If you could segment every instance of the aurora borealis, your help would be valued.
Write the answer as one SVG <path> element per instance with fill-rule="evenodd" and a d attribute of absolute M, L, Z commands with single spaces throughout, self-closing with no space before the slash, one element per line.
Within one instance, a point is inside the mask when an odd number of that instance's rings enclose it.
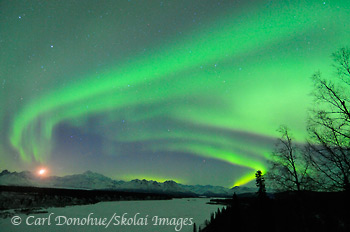
<path fill-rule="evenodd" d="M 277 135 L 276 129 L 282 124 L 288 125 L 297 139 L 301 141 L 306 137 L 305 125 L 312 87 L 310 76 L 319 69 L 324 75 L 332 75 L 330 54 L 340 47 L 349 45 L 350 33 L 349 21 L 350 11 L 348 1 L 114 1 L 1 1 L 0 6 L 0 46 L 1 50 L 0 83 L 0 150 L 1 158 L 0 169 L 31 170 L 41 165 L 49 167 L 53 174 L 62 175 L 92 170 L 117 179 L 143 179 L 164 180 L 169 179 L 188 184 L 207 184 L 229 186 L 244 184 L 253 179 L 257 168 L 264 172 Z"/>

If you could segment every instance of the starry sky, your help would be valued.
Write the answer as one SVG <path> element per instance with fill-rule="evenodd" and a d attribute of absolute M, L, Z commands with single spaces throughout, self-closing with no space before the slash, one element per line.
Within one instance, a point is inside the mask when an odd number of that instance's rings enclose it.
<path fill-rule="evenodd" d="M 292 129 L 296 141 L 304 141 L 307 136 L 305 128 L 308 110 L 311 106 L 312 74 L 320 70 L 324 76 L 333 76 L 331 53 L 343 46 L 348 46 L 350 37 L 350 5 L 348 0 L 327 1 L 311 0 L 285 1 L 250 0 L 242 1 L 183 0 L 175 1 L 126 1 L 86 0 L 34 1 L 0 1 L 0 168 L 12 171 L 35 170 L 39 167 L 47 167 L 51 175 L 66 175 L 92 170 L 118 180 L 144 179 L 162 181 L 170 179 L 186 184 L 208 184 L 228 187 L 245 184 L 252 180 L 257 169 L 265 171 L 278 134 L 276 130 L 282 123 Z"/>

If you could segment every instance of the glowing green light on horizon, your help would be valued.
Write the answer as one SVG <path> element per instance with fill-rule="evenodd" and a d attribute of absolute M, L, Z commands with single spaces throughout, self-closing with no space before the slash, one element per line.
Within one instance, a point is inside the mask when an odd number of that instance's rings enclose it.
<path fill-rule="evenodd" d="M 262 10 L 258 14 L 248 17 L 243 21 L 232 15 L 226 15 L 219 20 L 193 34 L 166 42 L 144 56 L 136 57 L 121 64 L 116 64 L 97 79 L 95 74 L 86 77 L 83 81 L 50 91 L 26 104 L 14 117 L 10 130 L 10 142 L 20 155 L 22 160 L 29 162 L 33 160 L 43 162 L 49 157 L 54 143 L 52 136 L 55 126 L 63 122 L 84 126 L 84 120 L 88 117 L 126 108 L 136 109 L 142 106 L 154 106 L 154 111 L 132 116 L 130 121 L 134 123 L 144 120 L 149 121 L 157 117 L 164 118 L 190 125 L 188 129 L 180 127 L 170 135 L 154 129 L 150 132 L 145 129 L 143 135 L 108 135 L 110 140 L 125 141 L 141 141 L 166 139 L 167 143 L 152 147 L 145 147 L 150 150 L 181 151 L 198 156 L 211 158 L 250 169 L 242 177 L 235 181 L 233 185 L 242 185 L 255 178 L 254 174 L 256 170 L 266 171 L 267 147 L 248 148 L 249 144 L 239 144 L 226 135 L 211 135 L 197 129 L 198 125 L 225 129 L 247 131 L 272 137 L 276 135 L 271 132 L 271 127 L 278 128 L 277 121 L 291 112 L 282 110 L 276 115 L 275 111 L 287 103 L 277 101 L 287 93 L 293 97 L 298 86 L 290 90 L 291 85 L 270 97 L 260 89 L 259 84 L 276 81 L 279 77 L 279 73 L 273 73 L 275 66 L 279 64 L 279 59 L 284 58 L 288 63 L 282 71 L 294 70 L 282 77 L 291 79 L 296 75 L 308 75 L 309 69 L 293 70 L 295 66 L 301 67 L 304 61 L 292 55 L 288 56 L 281 55 L 274 58 L 268 67 L 263 61 L 259 64 L 251 64 L 250 72 L 256 79 L 256 88 L 251 90 L 242 90 L 251 85 L 245 76 L 240 76 L 239 71 L 231 69 L 231 62 L 253 55 L 260 49 L 273 47 L 286 42 L 291 36 L 298 37 L 316 28 L 321 24 L 331 27 L 328 17 L 339 16 L 339 12 L 331 12 L 326 18 L 323 14 L 310 15 L 311 11 L 322 12 L 321 6 L 308 3 L 302 9 L 295 5 L 288 8 L 271 10 L 267 8 Z M 216 62 L 222 62 L 223 71 L 200 71 L 201 66 L 212 66 Z M 318 53 L 309 57 L 317 59 L 316 65 L 327 63 L 326 58 L 318 58 Z M 121 115 L 112 113 L 110 119 L 105 122 L 106 126 Z M 297 95 L 291 104 L 299 104 L 300 100 L 306 97 Z M 175 107 L 166 106 L 167 102 L 179 100 Z M 301 129 L 295 133 L 299 139 L 306 134 Z M 196 98 L 209 101 L 198 105 Z M 249 152 L 255 155 L 247 156 L 239 151 Z M 258 77 L 260 70 L 264 70 L 264 77 Z M 267 105 L 271 101 L 276 101 L 274 106 Z M 309 88 L 304 85 L 303 94 Z M 239 98 L 248 92 L 250 96 Z M 300 112 L 293 112 L 294 116 Z M 157 176 L 157 180 L 164 179 Z M 182 143 L 180 138 L 185 139 Z"/>

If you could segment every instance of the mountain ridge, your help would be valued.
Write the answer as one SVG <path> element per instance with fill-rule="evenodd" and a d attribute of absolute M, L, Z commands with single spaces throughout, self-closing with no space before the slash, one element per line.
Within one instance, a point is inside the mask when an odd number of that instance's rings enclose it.
<path fill-rule="evenodd" d="M 221 186 L 203 185 L 186 185 L 178 183 L 172 180 L 168 180 L 163 182 L 159 182 L 152 180 L 141 179 L 143 180 L 135 179 L 130 181 L 114 180 L 99 173 L 93 172 L 89 170 L 83 173 L 79 174 L 68 175 L 61 177 L 58 176 L 40 177 L 28 171 L 18 172 L 11 172 L 7 170 L 3 170 L 0 174 L 0 185 L 11 186 L 26 186 L 41 187 L 64 188 L 78 189 L 101 190 L 112 190 L 136 192 L 172 193 L 177 193 L 209 197 L 231 197 L 234 193 L 238 194 L 247 193 L 252 193 L 257 191 L 255 188 L 236 186 L 232 188 L 226 188 Z"/>

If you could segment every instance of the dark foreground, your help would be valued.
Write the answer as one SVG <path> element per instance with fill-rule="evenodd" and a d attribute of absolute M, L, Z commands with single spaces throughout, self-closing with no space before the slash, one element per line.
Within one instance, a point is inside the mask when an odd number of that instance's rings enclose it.
<path fill-rule="evenodd" d="M 70 189 L 48 188 L 29 187 L 7 186 L 0 186 L 0 216 L 5 217 L 1 215 L 1 211 L 12 209 L 16 209 L 24 213 L 40 212 L 41 208 L 56 207 L 62 207 L 76 205 L 94 204 L 103 201 L 144 200 L 166 200 L 171 199 L 174 197 L 182 197 L 181 195 L 177 194 L 146 193 L 142 192 L 127 192 L 103 190 L 88 190 Z"/>
<path fill-rule="evenodd" d="M 267 231 L 271 232 L 276 231 L 291 231 L 295 232 L 303 231 L 307 232 L 312 231 L 333 231 L 350 231 L 350 219 L 349 196 L 345 193 L 334 193 L 306 192 L 299 194 L 287 192 L 274 195 L 274 199 L 268 198 L 260 199 L 256 197 L 242 197 L 236 196 L 232 199 L 217 201 L 216 203 L 226 204 L 226 207 L 212 215 L 211 220 L 207 222 L 207 226 L 200 231 L 204 232 L 247 231 Z"/>

